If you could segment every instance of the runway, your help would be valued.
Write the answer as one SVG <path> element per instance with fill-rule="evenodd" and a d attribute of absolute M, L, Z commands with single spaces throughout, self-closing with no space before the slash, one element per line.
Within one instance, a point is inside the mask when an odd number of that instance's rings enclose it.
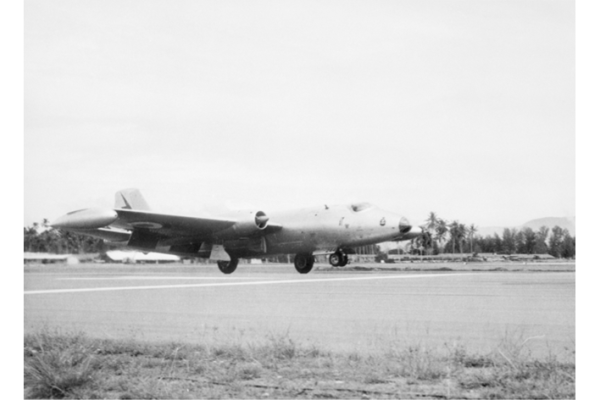
<path fill-rule="evenodd" d="M 215 267 L 113 266 L 67 268 L 49 267 L 25 273 L 25 332 L 32 332 L 43 327 L 58 328 L 67 331 L 82 331 L 94 337 L 119 338 L 166 341 L 253 343 L 270 336 L 286 335 L 299 342 L 337 351 L 375 351 L 392 346 L 424 345 L 435 347 L 462 344 L 469 350 L 486 352 L 495 349 L 505 337 L 517 343 L 526 343 L 526 350 L 541 357 L 551 352 L 560 357 L 573 352 L 575 347 L 575 274 L 571 272 L 477 272 L 333 271 L 317 271 L 301 276 L 289 265 L 265 268 L 247 265 L 229 276 L 222 275 Z"/>

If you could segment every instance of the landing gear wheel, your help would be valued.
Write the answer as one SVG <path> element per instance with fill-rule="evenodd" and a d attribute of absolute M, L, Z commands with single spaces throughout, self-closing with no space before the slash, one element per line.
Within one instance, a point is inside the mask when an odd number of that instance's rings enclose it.
<path fill-rule="evenodd" d="M 314 264 L 315 258 L 310 254 L 297 254 L 294 259 L 294 265 L 297 271 L 302 274 L 306 274 L 312 270 Z"/>
<path fill-rule="evenodd" d="M 225 274 L 229 274 L 233 273 L 236 269 L 239 261 L 237 258 L 233 258 L 229 261 L 217 261 L 217 264 L 220 271 Z"/>
<path fill-rule="evenodd" d="M 343 260 L 343 256 L 339 253 L 335 252 L 337 253 L 332 253 L 329 257 L 329 262 L 333 267 L 337 267 L 342 265 Z"/>
<path fill-rule="evenodd" d="M 340 262 L 340 267 L 343 267 L 347 265 L 348 263 L 348 256 L 347 254 L 343 254 L 341 264 Z"/>
<path fill-rule="evenodd" d="M 330 264 L 334 267 L 342 267 L 348 264 L 348 255 L 343 252 L 338 250 L 334 253 L 333 253 L 329 256 L 329 260 Z"/>

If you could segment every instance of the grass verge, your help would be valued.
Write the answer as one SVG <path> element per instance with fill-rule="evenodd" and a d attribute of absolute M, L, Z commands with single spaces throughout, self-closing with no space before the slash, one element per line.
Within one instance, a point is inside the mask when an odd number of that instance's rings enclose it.
<path fill-rule="evenodd" d="M 462 346 L 450 346 L 440 349 L 412 346 L 397 348 L 393 345 L 377 354 L 349 353 L 333 353 L 311 346 L 298 344 L 287 335 L 271 335 L 259 343 L 238 343 L 211 345 L 176 343 L 148 343 L 130 340 L 106 340 L 90 338 L 80 334 L 43 331 L 25 336 L 25 398 L 112 398 L 116 399 L 233 398 L 470 398 L 496 399 L 575 398 L 575 363 L 556 360 L 551 354 L 543 360 L 531 359 L 526 352 L 526 344 L 510 339 L 505 340 L 490 354 L 469 354 Z"/>

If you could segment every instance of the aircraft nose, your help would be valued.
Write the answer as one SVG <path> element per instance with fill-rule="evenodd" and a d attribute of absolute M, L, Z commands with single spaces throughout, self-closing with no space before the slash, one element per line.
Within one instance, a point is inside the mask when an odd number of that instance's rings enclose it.
<path fill-rule="evenodd" d="M 71 212 L 58 218 L 50 223 L 53 228 L 62 229 L 92 229 L 104 227 L 115 221 L 118 217 L 116 211 L 109 209 L 84 209 Z"/>

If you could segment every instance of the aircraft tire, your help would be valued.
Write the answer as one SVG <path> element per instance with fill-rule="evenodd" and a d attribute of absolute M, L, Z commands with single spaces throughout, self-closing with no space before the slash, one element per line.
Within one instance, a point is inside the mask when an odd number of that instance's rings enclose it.
<path fill-rule="evenodd" d="M 308 274 L 312 269 L 314 264 L 315 258 L 310 254 L 297 254 L 294 259 L 294 265 L 297 271 L 302 274 Z"/>
<path fill-rule="evenodd" d="M 343 260 L 343 255 L 338 252 L 330 254 L 329 259 L 329 263 L 334 267 L 342 266 Z"/>
<path fill-rule="evenodd" d="M 236 269 L 239 261 L 237 258 L 233 258 L 229 261 L 217 261 L 217 264 L 220 271 L 225 274 L 229 274 L 233 273 Z"/>
<path fill-rule="evenodd" d="M 347 254 L 343 254 L 340 265 L 338 266 L 343 267 L 347 265 L 349 260 L 348 261 L 348 256 Z"/>
<path fill-rule="evenodd" d="M 339 250 L 329 256 L 329 260 L 330 264 L 334 267 L 343 267 L 347 265 L 348 263 L 348 255 L 342 251 L 340 250 Z"/>

